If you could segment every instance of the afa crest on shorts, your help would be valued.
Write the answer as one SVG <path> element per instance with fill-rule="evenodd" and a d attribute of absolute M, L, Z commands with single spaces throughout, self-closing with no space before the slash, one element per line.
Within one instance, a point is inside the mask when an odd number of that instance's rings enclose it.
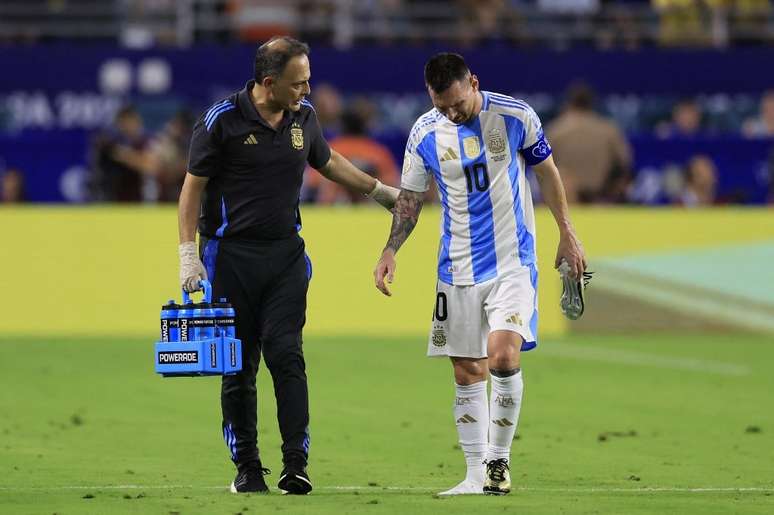
<path fill-rule="evenodd" d="M 303 129 L 298 124 L 294 123 L 290 130 L 292 147 L 297 150 L 303 150 L 304 146 L 304 142 Z"/>
<path fill-rule="evenodd" d="M 437 347 L 441 347 L 445 346 L 447 342 L 446 335 L 442 326 L 434 326 L 432 333 L 432 344 Z"/>

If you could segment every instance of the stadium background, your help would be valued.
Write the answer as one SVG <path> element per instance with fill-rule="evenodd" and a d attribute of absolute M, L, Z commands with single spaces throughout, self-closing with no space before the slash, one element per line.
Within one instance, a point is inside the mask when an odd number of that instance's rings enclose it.
<path fill-rule="evenodd" d="M 538 205 L 541 348 L 525 358 L 528 388 L 520 440 L 514 443 L 521 470 L 516 495 L 487 504 L 536 512 L 770 512 L 774 451 L 770 364 L 774 329 L 774 227 L 771 209 L 774 162 L 774 13 L 770 1 L 618 1 L 570 0 L 447 2 L 396 0 L 344 1 L 6 1 L 0 3 L 0 229 L 0 358 L 4 375 L 0 395 L 0 513 L 207 512 L 213 502 L 236 513 L 259 502 L 300 512 L 464 511 L 478 506 L 469 500 L 439 501 L 429 495 L 455 481 L 462 465 L 448 411 L 451 393 L 447 366 L 422 358 L 433 297 L 438 208 L 428 205 L 415 234 L 400 254 L 394 298 L 384 299 L 372 287 L 371 270 L 390 227 L 387 213 L 323 186 L 311 170 L 304 187 L 303 230 L 315 268 L 305 335 L 313 397 L 313 477 L 319 478 L 319 495 L 308 502 L 268 500 L 235 501 L 215 487 L 231 474 L 218 436 L 217 384 L 206 379 L 163 381 L 152 374 L 150 353 L 160 304 L 177 291 L 175 190 L 185 166 L 186 131 L 192 117 L 250 78 L 255 42 L 275 33 L 292 34 L 312 43 L 312 97 L 331 142 L 363 129 L 369 145 L 383 145 L 392 157 L 359 164 L 395 184 L 405 138 L 415 118 L 430 107 L 420 74 L 426 57 L 449 48 L 463 53 L 485 88 L 524 98 L 536 108 L 550 134 L 572 94 L 594 92 L 593 109 L 621 131 L 632 158 L 594 172 L 606 179 L 596 190 L 568 172 L 572 215 L 594 271 L 587 315 L 571 324 L 558 311 L 559 281 L 551 269 L 557 236 L 548 210 Z M 262 370 L 261 429 L 265 456 L 276 458 L 277 436 L 269 384 Z M 144 127 L 131 137 L 120 131 L 115 116 L 127 112 Z M 115 183 L 116 161 L 131 180 Z M 555 150 L 560 171 L 571 168 Z"/>

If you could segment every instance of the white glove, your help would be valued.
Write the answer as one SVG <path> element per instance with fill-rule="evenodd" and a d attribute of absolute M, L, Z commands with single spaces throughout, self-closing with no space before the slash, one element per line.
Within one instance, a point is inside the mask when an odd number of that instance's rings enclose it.
<path fill-rule="evenodd" d="M 200 290 L 199 281 L 208 279 L 207 273 L 205 268 L 199 257 L 196 242 L 192 241 L 183 243 L 179 245 L 180 270 L 180 281 L 182 289 L 189 293 Z"/>
<path fill-rule="evenodd" d="M 400 190 L 382 183 L 377 178 L 376 184 L 372 191 L 366 196 L 374 200 L 388 210 L 392 210 L 397 200 Z"/>

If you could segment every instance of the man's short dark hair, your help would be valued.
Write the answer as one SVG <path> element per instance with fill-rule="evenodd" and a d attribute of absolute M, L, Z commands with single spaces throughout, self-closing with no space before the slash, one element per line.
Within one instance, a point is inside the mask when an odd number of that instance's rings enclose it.
<path fill-rule="evenodd" d="M 595 101 L 594 92 L 587 83 L 580 81 L 570 85 L 567 92 L 567 104 L 573 108 L 579 110 L 584 110 L 588 111 L 593 109 Z"/>
<path fill-rule="evenodd" d="M 272 38 L 257 49 L 254 66 L 254 76 L 256 83 L 260 84 L 265 77 L 276 77 L 282 74 L 288 62 L 294 57 L 302 55 L 309 55 L 310 49 L 307 44 L 287 36 L 281 36 Z"/>
<path fill-rule="evenodd" d="M 130 117 L 139 116 L 139 113 L 136 108 L 132 105 L 124 105 L 118 109 L 115 115 L 115 121 L 119 121 Z"/>
<path fill-rule="evenodd" d="M 454 53 L 440 53 L 433 56 L 426 64 L 424 70 L 425 83 L 436 93 L 442 93 L 450 87 L 454 82 L 463 80 L 469 75 L 470 71 L 461 55 Z"/>

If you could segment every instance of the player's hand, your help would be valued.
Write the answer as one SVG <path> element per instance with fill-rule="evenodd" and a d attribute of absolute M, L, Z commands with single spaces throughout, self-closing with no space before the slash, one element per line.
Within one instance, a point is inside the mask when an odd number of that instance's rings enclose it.
<path fill-rule="evenodd" d="M 373 190 L 366 196 L 372 199 L 390 211 L 392 211 L 397 200 L 400 190 L 391 186 L 385 185 L 378 180 L 377 179 Z"/>
<path fill-rule="evenodd" d="M 392 283 L 396 266 L 395 255 L 392 249 L 385 249 L 375 268 L 374 273 L 375 285 L 385 296 L 392 296 L 390 291 L 385 283 L 385 278 L 387 283 Z"/>
<path fill-rule="evenodd" d="M 585 253 L 582 245 L 572 229 L 569 229 L 561 232 L 560 239 L 555 261 L 555 268 L 558 268 L 562 260 L 566 261 L 570 267 L 570 275 L 577 280 L 586 269 L 586 264 Z"/>
<path fill-rule="evenodd" d="M 189 293 L 200 290 L 199 281 L 208 279 L 207 272 L 200 259 L 198 254 L 196 242 L 185 242 L 179 245 L 180 271 L 180 282 L 182 289 Z"/>

